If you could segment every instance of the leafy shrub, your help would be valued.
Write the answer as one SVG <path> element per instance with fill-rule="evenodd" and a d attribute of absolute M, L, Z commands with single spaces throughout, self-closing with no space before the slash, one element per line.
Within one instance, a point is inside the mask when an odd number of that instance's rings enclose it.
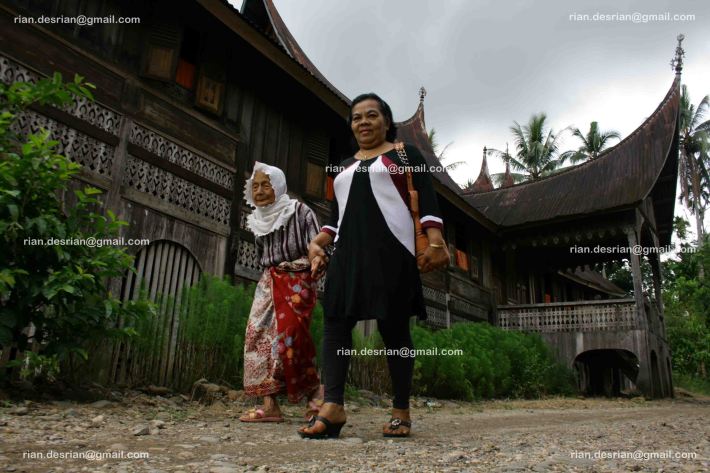
<path fill-rule="evenodd" d="M 201 378 L 239 388 L 243 387 L 243 365 L 244 337 L 256 287 L 255 283 L 233 285 L 227 277 L 222 278 L 202 273 L 198 284 L 182 291 L 178 320 L 178 336 L 173 387 L 183 391 L 189 390 L 193 382 Z M 153 360 L 148 366 L 158 366 L 166 350 L 166 339 L 168 318 L 159 316 L 162 312 L 170 313 L 175 302 L 172 298 L 164 298 L 158 294 L 158 316 L 138 320 L 134 327 L 138 335 L 133 342 L 134 358 Z M 313 310 L 311 328 L 318 358 L 320 354 L 323 328 L 323 311 L 319 302 Z M 153 371 L 140 369 L 132 375 L 146 384 L 157 378 Z"/>
<path fill-rule="evenodd" d="M 119 247 L 75 244 L 49 246 L 28 244 L 31 240 L 68 239 L 74 240 L 115 238 L 125 222 L 121 221 L 110 211 L 103 215 L 99 213 L 101 202 L 96 198 L 101 191 L 92 187 L 74 190 L 73 202 L 64 209 L 57 196 L 70 189 L 81 166 L 56 152 L 57 144 L 46 130 L 25 136 L 16 132 L 16 120 L 29 107 L 36 104 L 62 107 L 77 97 L 93 99 L 89 89 L 93 87 L 77 75 L 73 82 L 63 83 L 61 75 L 57 74 L 34 83 L 17 82 L 11 85 L 0 84 L 0 241 L 4 249 L 0 254 L 0 346 L 5 350 L 14 345 L 22 352 L 32 347 L 38 352 L 27 360 L 34 365 L 46 365 L 53 375 L 60 361 L 73 359 L 73 354 L 87 358 L 85 347 L 88 340 L 132 335 L 130 330 L 114 328 L 118 319 L 129 320 L 150 313 L 152 306 L 144 300 L 132 301 L 124 304 L 107 291 L 108 278 L 120 276 L 132 267 L 132 258 Z"/>
<path fill-rule="evenodd" d="M 468 400 L 509 397 L 536 397 L 553 394 L 569 394 L 574 392 L 574 378 L 570 370 L 558 364 L 541 338 L 535 334 L 505 331 L 487 324 L 456 324 L 449 329 L 434 331 L 416 325 L 412 330 L 415 349 L 462 349 L 463 355 L 437 356 L 418 355 L 415 361 L 414 391 L 418 394 L 436 397 Z"/>

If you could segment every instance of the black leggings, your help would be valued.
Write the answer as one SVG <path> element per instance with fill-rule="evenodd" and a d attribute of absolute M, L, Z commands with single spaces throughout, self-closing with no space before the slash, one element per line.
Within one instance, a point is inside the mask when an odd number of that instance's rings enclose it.
<path fill-rule="evenodd" d="M 322 357 L 325 382 L 324 401 L 343 405 L 346 378 L 351 356 L 338 350 L 352 350 L 352 336 L 351 332 L 357 321 L 353 319 L 325 317 L 324 322 L 323 345 Z M 399 409 L 408 409 L 410 396 L 414 363 L 414 358 L 397 355 L 388 355 L 387 360 L 394 393 L 393 407 Z M 413 348 L 408 319 L 402 318 L 394 321 L 385 321 L 378 319 L 378 329 L 387 349 Z"/>

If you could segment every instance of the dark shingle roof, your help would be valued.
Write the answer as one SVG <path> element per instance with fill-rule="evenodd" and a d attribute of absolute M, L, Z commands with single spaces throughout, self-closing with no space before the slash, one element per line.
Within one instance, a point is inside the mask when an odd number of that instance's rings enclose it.
<path fill-rule="evenodd" d="M 464 193 L 464 199 L 499 226 L 508 227 L 591 213 L 634 205 L 641 201 L 653 191 L 662 173 L 667 174 L 665 181 L 673 181 L 673 185 L 664 188 L 664 201 L 675 198 L 675 177 L 677 161 L 677 120 L 679 109 L 679 78 L 676 78 L 664 99 L 651 116 L 638 128 L 618 144 L 595 159 L 563 170 L 547 177 L 483 193 Z M 670 211 L 660 208 L 663 219 L 672 218 L 672 202 Z"/>

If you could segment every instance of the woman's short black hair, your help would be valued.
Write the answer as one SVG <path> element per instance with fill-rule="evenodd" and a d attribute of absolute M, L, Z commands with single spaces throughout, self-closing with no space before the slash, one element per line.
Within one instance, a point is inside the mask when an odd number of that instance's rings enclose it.
<path fill-rule="evenodd" d="M 383 99 L 373 92 L 359 95 L 352 101 L 349 114 L 348 113 L 347 122 L 349 128 L 352 122 L 352 109 L 359 103 L 370 99 L 374 100 L 378 103 L 381 112 L 389 123 L 389 128 L 386 133 L 386 140 L 390 142 L 394 142 L 397 129 L 393 119 L 393 115 L 390 107 Z"/>

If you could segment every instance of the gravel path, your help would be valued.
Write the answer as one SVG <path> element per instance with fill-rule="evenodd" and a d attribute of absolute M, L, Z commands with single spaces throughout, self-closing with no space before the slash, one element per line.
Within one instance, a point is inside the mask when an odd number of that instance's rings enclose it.
<path fill-rule="evenodd" d="M 413 435 L 410 439 L 383 439 L 380 426 L 387 420 L 388 410 L 363 401 L 349 403 L 349 420 L 339 440 L 316 441 L 300 439 L 295 433 L 304 409 L 287 406 L 285 424 L 242 424 L 236 419 L 244 409 L 243 404 L 218 402 L 208 407 L 178 397 L 125 396 L 121 402 L 100 401 L 92 404 L 54 403 L 19 403 L 0 409 L 0 472 L 67 472 L 71 471 L 122 472 L 208 472 L 223 473 L 247 471 L 291 472 L 386 472 L 403 471 L 448 472 L 573 471 L 590 472 L 643 471 L 710 471 L 710 399 L 697 398 L 651 401 L 640 399 L 554 399 L 535 401 L 498 401 L 475 403 L 415 400 Z M 88 451 L 124 457 L 87 460 L 67 457 L 83 455 Z M 126 458 L 127 454 L 146 452 L 150 458 Z M 631 454 L 672 458 L 619 458 Z M 592 458 L 596 456 L 615 454 L 617 458 Z M 673 458 L 677 455 L 695 456 L 691 458 Z"/>

